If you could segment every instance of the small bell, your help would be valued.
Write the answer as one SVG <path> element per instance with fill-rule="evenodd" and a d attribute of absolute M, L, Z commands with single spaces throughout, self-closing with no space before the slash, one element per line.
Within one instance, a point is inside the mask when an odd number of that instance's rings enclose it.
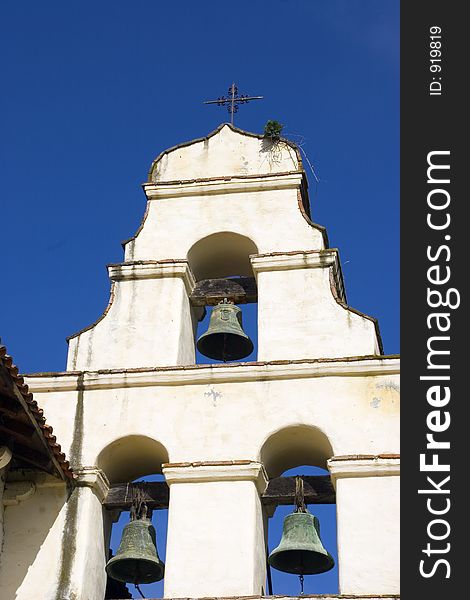
<path fill-rule="evenodd" d="M 115 556 L 110 559 L 106 566 L 106 572 L 112 578 L 120 581 L 139 585 L 160 581 L 164 575 L 164 564 L 159 558 L 156 546 L 156 535 L 155 530 L 150 520 L 145 517 L 132 520 L 124 527 L 120 544 Z"/>
<path fill-rule="evenodd" d="M 223 361 L 236 360 L 246 357 L 253 351 L 253 343 L 243 330 L 241 309 L 225 299 L 214 307 L 211 315 L 208 329 L 204 334 L 200 336 L 197 342 L 197 349 L 204 355 L 210 358 Z"/>
<path fill-rule="evenodd" d="M 304 503 L 303 480 L 297 476 L 296 481 L 296 511 L 284 518 L 282 537 L 280 543 L 270 554 L 267 562 L 274 568 L 281 571 L 301 576 L 301 584 L 303 593 L 303 576 L 326 572 L 334 567 L 334 560 L 322 544 L 320 537 L 320 526 L 318 518 L 308 512 Z"/>

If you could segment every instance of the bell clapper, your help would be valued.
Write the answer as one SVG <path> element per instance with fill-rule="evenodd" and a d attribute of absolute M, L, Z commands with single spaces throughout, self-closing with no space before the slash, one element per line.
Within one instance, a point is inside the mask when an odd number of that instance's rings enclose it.
<path fill-rule="evenodd" d="M 300 587 L 300 594 L 301 596 L 304 595 L 304 575 L 299 575 Z"/>
<path fill-rule="evenodd" d="M 141 597 L 145 599 L 145 597 L 140 588 L 138 584 L 134 584 L 135 587 L 139 593 Z"/>

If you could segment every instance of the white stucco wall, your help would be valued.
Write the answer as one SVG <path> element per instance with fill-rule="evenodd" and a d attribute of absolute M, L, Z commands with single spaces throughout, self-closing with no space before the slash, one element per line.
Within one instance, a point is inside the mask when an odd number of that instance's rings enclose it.
<path fill-rule="evenodd" d="M 0 562 L 0 597 L 18 600 L 63 600 L 103 600 L 106 584 L 105 568 L 109 536 L 110 515 L 103 513 L 100 496 L 90 487 L 78 487 L 72 490 L 58 479 L 35 472 L 26 471 L 14 474 L 14 480 L 6 484 L 9 493 L 5 514 L 5 530 L 4 549 Z"/>
<path fill-rule="evenodd" d="M 95 465 L 104 449 L 119 438 L 126 440 L 127 436 L 143 436 L 158 441 L 170 463 L 238 460 L 259 461 L 267 439 L 284 428 L 305 425 L 297 437 L 312 446 L 323 443 L 323 435 L 329 440 L 333 455 L 399 453 L 399 417 L 398 360 L 376 359 L 350 361 L 306 362 L 298 364 L 225 366 L 118 372 L 109 372 L 28 377 L 27 381 L 37 400 L 56 425 L 54 430 L 74 464 Z M 259 506 L 259 492 L 252 481 L 227 480 L 216 473 L 211 483 L 194 481 L 171 483 L 167 570 L 165 581 L 165 597 L 187 596 L 192 588 L 193 597 L 252 594 L 261 594 L 264 586 L 264 519 Z M 95 590 L 103 586 L 104 547 L 99 503 L 89 489 L 88 497 L 83 499 L 71 580 L 78 581 L 85 570 L 95 583 Z M 355 569 L 348 566 L 353 558 L 348 549 L 339 565 L 342 590 L 387 594 L 396 590 L 398 575 L 380 563 L 380 555 L 389 560 L 388 550 L 381 545 L 397 542 L 398 531 L 397 527 L 386 539 L 366 538 L 377 561 L 375 572 L 363 572 L 358 588 Z M 344 513 L 338 503 L 338 528 L 346 545 L 359 531 L 350 524 L 350 510 L 363 496 L 372 498 L 368 485 L 372 478 L 359 480 L 344 494 L 338 481 L 338 498 L 347 498 Z M 378 502 L 366 503 L 368 518 L 379 528 L 384 519 L 381 491 L 384 477 L 380 477 Z M 386 527 L 397 522 L 395 507 L 387 505 Z M 58 562 L 58 538 L 52 533 L 47 543 Z M 227 561 L 239 563 L 240 569 L 226 570 Z M 26 594 L 31 591 L 29 575 L 23 584 Z M 201 578 L 207 567 L 208 555 L 211 561 L 211 572 Z M 106 468 L 112 471 L 112 456 L 107 455 Z M 381 578 L 374 574 L 384 568 L 388 577 Z M 122 462 L 126 445 L 115 458 Z M 143 453 L 153 452 L 150 446 L 141 445 Z M 138 455 L 130 453 L 132 462 L 138 461 Z M 135 446 L 137 437 L 128 437 Z M 185 578 L 177 576 L 184 569 Z"/>
<path fill-rule="evenodd" d="M 62 541 L 67 510 L 65 502 L 66 498 L 65 485 L 55 481 L 45 485 L 33 483 L 34 493 L 30 496 L 5 507 L 4 548 L 0 563 L 0 589 L 2 598 L 30 600 L 32 598 L 41 598 L 41 600 L 56 600 L 57 584 L 61 574 L 64 556 L 64 549 Z"/>
<path fill-rule="evenodd" d="M 134 269 L 115 280 L 109 309 L 104 318 L 78 336 L 70 340 L 67 366 L 68 370 L 88 370 L 110 368 L 122 368 L 125 364 L 129 368 L 156 365 L 167 365 L 190 364 L 195 362 L 194 329 L 197 323 L 194 310 L 190 307 L 187 289 L 182 275 L 187 269 L 186 265 L 181 269 L 175 269 L 172 265 L 165 264 L 160 268 L 156 268 L 149 274 L 145 266 L 140 270 L 147 271 L 137 280 Z"/>
<path fill-rule="evenodd" d="M 184 179 L 223 177 L 233 175 L 249 175 L 266 174 L 296 170 L 300 168 L 298 152 L 286 142 L 276 145 L 256 134 L 249 134 L 227 124 L 223 124 L 205 138 L 177 146 L 162 153 L 153 164 L 149 176 L 149 181 L 170 181 Z"/>
<path fill-rule="evenodd" d="M 374 321 L 347 309 L 336 301 L 332 293 L 330 267 L 317 265 L 309 269 L 309 263 L 315 255 L 310 253 L 292 255 L 253 258 L 253 264 L 257 274 L 258 294 L 258 360 L 292 359 L 373 355 L 380 354 Z"/>
<path fill-rule="evenodd" d="M 289 176 L 273 176 L 269 179 L 245 182 L 220 180 L 217 184 L 187 184 L 187 191 L 184 184 L 162 186 L 147 184 L 145 188 L 149 199 L 147 215 L 136 238 L 126 245 L 125 260 L 135 260 L 185 258 L 193 245 L 203 238 L 216 232 L 230 231 L 246 236 L 254 242 L 260 252 L 286 251 L 304 249 L 320 249 L 324 247 L 321 232 L 311 226 L 301 213 L 298 203 L 298 193 L 302 180 L 301 175 Z"/>
<path fill-rule="evenodd" d="M 148 370 L 143 372 L 89 373 L 80 378 L 73 374 L 50 376 L 28 377 L 27 381 L 39 403 L 54 422 L 54 431 L 70 459 L 84 465 L 95 465 L 101 450 L 118 438 L 139 435 L 158 440 L 168 451 L 169 462 L 239 459 L 258 459 L 264 441 L 277 431 L 292 425 L 305 424 L 318 428 L 328 437 L 335 455 L 399 453 L 399 387 L 397 358 L 278 365 L 202 366 L 195 369 L 178 369 Z M 80 437 L 80 445 L 74 439 L 74 430 Z M 77 401 L 79 397 L 82 409 L 77 411 Z M 77 384 L 85 389 L 77 392 Z"/>
<path fill-rule="evenodd" d="M 399 363 L 395 357 L 381 357 L 374 320 L 345 307 L 338 253 L 326 247 L 322 229 L 311 224 L 300 201 L 306 190 L 298 154 L 288 144 L 271 144 L 226 125 L 206 139 L 165 152 L 152 166 L 149 183 L 143 186 L 149 202 L 143 225 L 125 247 L 125 262 L 107 267 L 113 285 L 110 306 L 96 323 L 70 339 L 67 373 L 29 375 L 26 380 L 77 474 L 79 485 L 66 500 L 63 487 L 40 490 L 23 505 L 8 507 L 5 513 L 6 560 L 23 560 L 22 567 L 7 578 L 10 597 L 18 586 L 18 600 L 34 598 L 38 579 L 44 578 L 45 598 L 66 597 L 72 600 L 101 600 L 105 586 L 106 538 L 111 517 L 100 508 L 110 479 L 127 481 L 162 469 L 170 486 L 169 526 L 165 584 L 165 597 L 188 597 L 261 595 L 265 584 L 265 521 L 260 501 L 265 463 L 273 474 L 306 463 L 329 467 L 337 487 L 340 585 L 342 593 L 395 594 L 398 588 L 395 549 L 398 543 L 397 484 L 399 441 Z M 194 365 L 194 330 L 200 309 L 191 307 L 190 296 L 198 269 L 191 249 L 210 235 L 229 231 L 244 238 L 230 237 L 234 252 L 254 248 L 258 251 L 243 262 L 258 280 L 259 351 L 257 364 Z M 47 516 L 33 544 L 28 541 L 28 531 L 42 510 Z M 353 471 L 346 457 L 363 455 Z M 373 561 L 358 577 L 361 558 Z M 29 559 L 19 559 L 21 544 L 28 548 Z M 197 255 L 209 261 L 212 246 Z M 378 537 L 373 532 L 383 530 L 388 535 Z M 383 454 L 395 457 L 389 465 Z"/>
<path fill-rule="evenodd" d="M 341 565 L 339 585 L 342 594 L 365 594 L 373 590 L 383 590 L 387 593 L 400 593 L 400 555 L 399 522 L 400 509 L 399 494 L 399 476 L 370 476 L 338 479 L 336 489 L 337 494 L 338 544 L 338 560 Z"/>
<path fill-rule="evenodd" d="M 171 502 L 169 511 L 165 582 L 165 598 L 186 598 L 190 592 L 195 597 L 220 594 L 222 589 L 228 596 L 261 594 L 264 589 L 266 570 L 264 558 L 264 531 L 260 492 L 265 490 L 267 479 L 261 487 L 252 480 L 238 480 L 232 471 L 237 471 L 240 478 L 245 476 L 237 466 L 225 467 L 186 467 L 182 483 L 167 471 L 174 471 L 178 477 L 181 468 L 165 469 L 165 475 L 170 485 Z M 191 480 L 191 476 L 198 475 L 202 469 L 209 481 Z M 205 574 L 202 578 L 195 576 L 198 571 Z"/>

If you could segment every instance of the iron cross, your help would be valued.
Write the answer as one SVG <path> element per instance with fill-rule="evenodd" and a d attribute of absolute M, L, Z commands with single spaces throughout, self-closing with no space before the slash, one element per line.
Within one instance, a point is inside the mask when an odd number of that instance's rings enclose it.
<path fill-rule="evenodd" d="M 238 89 L 234 82 L 228 90 L 228 97 L 222 96 L 215 100 L 209 101 L 205 101 L 204 104 L 216 104 L 219 106 L 227 106 L 228 111 L 231 116 L 231 123 L 233 126 L 234 120 L 234 115 L 238 110 L 238 105 L 246 103 L 249 101 L 259 99 L 263 99 L 263 96 L 258 96 L 238 95 Z"/>

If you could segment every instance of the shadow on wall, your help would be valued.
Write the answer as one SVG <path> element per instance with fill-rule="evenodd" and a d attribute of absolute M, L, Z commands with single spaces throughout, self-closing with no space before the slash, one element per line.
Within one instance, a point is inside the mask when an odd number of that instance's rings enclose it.
<path fill-rule="evenodd" d="M 327 460 L 333 456 L 333 449 L 327 436 L 319 429 L 313 426 L 296 424 L 281 429 L 269 436 L 263 444 L 260 453 L 260 460 L 264 465 L 270 478 L 279 476 L 284 472 L 300 465 L 308 465 L 327 469 Z"/>
<path fill-rule="evenodd" d="M 138 435 L 130 435 L 116 440 L 104 448 L 100 453 L 97 460 L 97 466 L 104 471 L 110 483 L 117 483 L 130 482 L 140 477 L 154 473 L 161 473 L 162 469 L 162 464 L 168 462 L 168 453 L 165 447 L 159 442 L 146 436 Z"/>
<path fill-rule="evenodd" d="M 60 553 L 60 545 L 63 522 L 63 513 L 66 507 L 67 490 L 65 484 L 51 487 L 38 487 L 32 497 L 16 505 L 5 507 L 4 519 L 4 543 L 0 566 L 1 598 L 15 598 L 17 592 L 23 585 L 35 590 L 40 582 L 54 581 L 57 569 L 57 558 Z"/>
<path fill-rule="evenodd" d="M 192 246 L 188 253 L 187 258 L 192 271 L 197 281 L 206 279 L 227 277 L 231 275 L 253 277 L 253 273 L 249 256 L 258 253 L 258 249 L 255 243 L 247 237 L 233 232 L 219 232 L 201 239 Z"/>

